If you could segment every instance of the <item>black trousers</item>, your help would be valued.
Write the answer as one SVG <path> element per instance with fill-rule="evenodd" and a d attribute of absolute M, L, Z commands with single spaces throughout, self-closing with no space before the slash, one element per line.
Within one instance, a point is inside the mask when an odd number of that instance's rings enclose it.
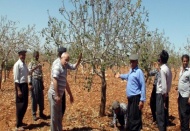
<path fill-rule="evenodd" d="M 33 78 L 32 81 L 32 87 L 33 87 L 31 91 L 32 108 L 32 114 L 35 115 L 36 115 L 37 109 L 37 105 L 39 105 L 39 110 L 41 115 L 42 114 L 44 109 L 44 97 L 43 90 L 44 86 L 43 88 L 43 83 L 41 79 Z"/>
<path fill-rule="evenodd" d="M 124 126 L 125 124 L 124 115 L 117 115 L 118 123 L 119 121 L 120 126 Z"/>
<path fill-rule="evenodd" d="M 128 110 L 127 125 L 127 129 L 130 131 L 140 131 L 142 128 L 142 113 L 140 109 L 139 111 L 139 105 L 138 107 L 140 100 L 140 95 L 135 95 L 137 96 L 133 96 L 129 98 L 128 99 Z"/>
<path fill-rule="evenodd" d="M 150 99 L 150 106 L 153 119 L 153 121 L 156 121 L 156 85 L 153 85 L 153 87 Z"/>
<path fill-rule="evenodd" d="M 159 130 L 160 131 L 166 131 L 167 123 L 168 125 L 168 121 L 169 111 L 168 113 L 169 109 L 168 111 L 169 105 L 169 97 L 167 97 L 166 96 L 165 101 L 163 96 L 160 92 L 159 94 L 156 94 L 156 115 L 157 113 L 156 117 Z"/>
<path fill-rule="evenodd" d="M 181 127 L 181 131 L 189 131 L 190 114 L 190 105 L 188 103 L 188 99 L 190 98 L 186 97 L 182 97 L 179 92 L 178 103 L 178 107 L 180 119 Z"/>
<path fill-rule="evenodd" d="M 63 118 L 66 108 L 66 93 L 65 91 L 62 97 L 62 116 Z"/>
<path fill-rule="evenodd" d="M 16 96 L 15 94 L 16 98 L 16 126 L 19 127 L 22 125 L 22 121 L 26 112 L 28 105 L 28 84 L 26 83 L 21 83 L 23 84 L 19 84 L 19 87 L 22 93 L 22 97 L 18 97 L 18 93 L 17 93 L 18 91 L 16 87 L 15 85 L 16 91 Z"/>

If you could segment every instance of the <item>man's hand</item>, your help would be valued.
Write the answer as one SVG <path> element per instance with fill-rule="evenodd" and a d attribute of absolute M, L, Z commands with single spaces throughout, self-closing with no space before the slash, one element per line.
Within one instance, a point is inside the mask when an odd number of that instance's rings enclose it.
<path fill-rule="evenodd" d="M 32 85 L 29 85 L 29 90 L 32 90 L 33 89 Z"/>
<path fill-rule="evenodd" d="M 59 104 L 61 103 L 61 99 L 60 96 L 56 96 L 55 99 L 56 103 Z"/>
<path fill-rule="evenodd" d="M 120 78 L 120 74 L 118 73 L 116 73 L 115 77 L 118 78 Z"/>
<path fill-rule="evenodd" d="M 190 97 L 188 100 L 188 104 L 190 105 Z"/>
<path fill-rule="evenodd" d="M 18 97 L 21 98 L 22 97 L 22 93 L 19 89 L 17 92 Z"/>
<path fill-rule="evenodd" d="M 143 110 L 142 109 L 144 106 L 144 102 L 140 101 L 138 107 L 139 105 L 139 110 Z"/>

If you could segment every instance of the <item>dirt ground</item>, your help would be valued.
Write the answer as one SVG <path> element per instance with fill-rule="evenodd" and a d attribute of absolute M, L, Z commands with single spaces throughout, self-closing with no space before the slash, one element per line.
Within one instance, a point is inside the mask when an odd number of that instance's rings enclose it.
<path fill-rule="evenodd" d="M 71 131 L 89 131 L 91 130 L 96 131 L 102 130 L 111 131 L 114 129 L 108 126 L 111 120 L 110 113 L 110 108 L 111 104 L 114 100 L 118 100 L 121 102 L 127 102 L 125 91 L 126 82 L 119 79 L 116 79 L 111 71 L 106 71 L 107 87 L 107 91 L 106 116 L 102 117 L 99 117 L 100 93 L 100 89 L 101 85 L 99 77 L 95 77 L 92 85 L 92 89 L 88 92 L 88 90 L 84 88 L 84 83 L 85 75 L 78 71 L 76 82 L 74 76 L 75 72 L 72 71 L 68 76 L 68 80 L 74 97 L 74 103 L 70 104 L 69 100 L 69 96 L 67 94 L 67 106 L 65 115 L 62 122 L 64 130 Z M 15 98 L 15 90 L 13 84 L 13 77 L 11 72 L 10 77 L 6 82 L 2 83 L 2 88 L 0 92 L 0 131 L 11 131 L 15 130 L 16 117 Z M 177 85 L 177 78 L 172 82 L 172 86 L 170 94 L 170 100 L 169 111 L 171 124 L 168 128 L 169 131 L 179 131 L 179 122 L 177 102 L 177 92 L 175 89 Z M 31 99 L 29 95 L 29 104 L 23 122 L 27 124 L 26 131 L 49 131 L 50 129 L 49 122 L 50 124 L 50 119 L 45 120 L 39 119 L 37 121 L 33 121 L 32 117 L 31 104 Z M 151 113 L 149 105 L 149 100 L 152 88 L 152 82 L 148 82 L 146 86 L 147 92 L 146 96 L 147 100 L 143 109 L 143 131 L 156 131 L 158 130 L 156 126 L 152 124 L 152 120 Z M 49 117 L 50 110 L 47 93 L 50 83 L 50 66 L 46 63 L 43 68 L 44 72 L 44 83 L 45 87 L 44 91 L 45 103 L 45 108 L 44 113 Z M 124 72 L 128 72 L 128 68 L 121 70 Z"/>

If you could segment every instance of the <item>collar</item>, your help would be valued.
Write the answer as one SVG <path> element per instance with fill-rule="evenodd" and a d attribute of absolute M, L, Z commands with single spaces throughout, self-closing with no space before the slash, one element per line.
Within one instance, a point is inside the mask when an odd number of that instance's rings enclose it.
<path fill-rule="evenodd" d="M 138 65 L 133 69 L 131 69 L 131 73 L 134 72 L 136 72 L 137 68 L 138 70 Z"/>

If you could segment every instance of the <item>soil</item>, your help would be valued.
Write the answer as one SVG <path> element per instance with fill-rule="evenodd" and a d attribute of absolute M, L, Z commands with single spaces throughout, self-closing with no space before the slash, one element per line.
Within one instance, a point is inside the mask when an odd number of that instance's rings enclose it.
<path fill-rule="evenodd" d="M 93 81 L 91 90 L 84 88 L 86 75 L 81 73 L 80 68 L 76 75 L 75 71 L 71 71 L 68 75 L 68 80 L 74 99 L 74 103 L 72 104 L 70 103 L 68 93 L 67 96 L 67 106 L 65 114 L 62 122 L 64 130 L 71 131 L 91 131 L 89 130 L 97 131 L 102 130 L 111 131 L 114 129 L 109 126 L 109 124 L 112 119 L 110 109 L 112 102 L 116 100 L 127 103 L 126 94 L 125 92 L 126 88 L 126 82 L 115 78 L 113 73 L 109 69 L 106 73 L 107 86 L 106 109 L 106 114 L 104 117 L 100 117 L 99 114 L 100 98 L 101 94 L 100 90 L 101 86 L 101 82 L 99 77 L 95 76 L 95 78 Z M 11 71 L 9 78 L 6 81 L 2 83 L 2 88 L 0 92 L 0 131 L 15 131 L 15 126 L 16 120 L 15 91 L 13 81 L 13 75 Z M 170 94 L 169 113 L 170 117 L 169 119 L 171 123 L 167 130 L 172 131 L 180 131 L 179 125 L 180 125 L 178 113 L 177 96 L 177 92 L 175 89 L 178 83 L 177 78 L 173 80 Z M 23 122 L 27 124 L 25 128 L 26 131 L 50 131 L 50 119 L 43 120 L 39 118 L 37 121 L 33 121 L 32 117 L 31 104 L 31 99 L 29 95 L 29 102 L 27 110 Z M 157 131 L 158 129 L 156 125 L 152 124 L 152 119 L 151 112 L 149 104 L 150 95 L 152 90 L 152 81 L 148 81 L 146 85 L 146 97 L 147 99 L 144 106 L 143 111 L 143 127 L 142 131 Z M 50 110 L 47 93 L 50 83 L 50 65 L 46 63 L 43 67 L 44 77 L 44 82 L 45 90 L 44 88 L 45 107 L 44 114 L 50 117 Z M 121 72 L 128 72 L 128 68 L 123 68 Z"/>

